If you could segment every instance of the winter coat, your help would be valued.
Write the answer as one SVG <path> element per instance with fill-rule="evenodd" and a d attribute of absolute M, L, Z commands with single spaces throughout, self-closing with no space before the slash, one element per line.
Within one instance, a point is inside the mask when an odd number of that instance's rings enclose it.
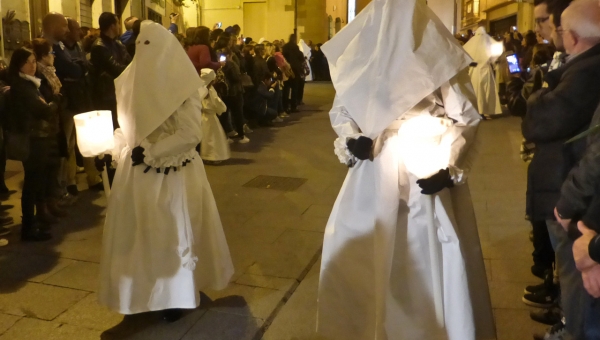
<path fill-rule="evenodd" d="M 582 157 L 586 147 L 586 141 L 582 140 L 565 145 L 565 141 L 581 132 L 587 130 L 600 100 L 600 81 L 600 43 L 594 47 L 571 60 L 561 68 L 547 74 L 544 79 L 549 86 L 531 95 L 527 104 L 527 113 L 522 124 L 523 138 L 536 144 L 536 151 L 528 170 L 527 213 L 535 220 L 553 219 L 553 211 L 559 199 L 561 187 L 569 172 Z"/>
<path fill-rule="evenodd" d="M 125 70 L 131 59 L 124 46 L 120 41 L 111 39 L 101 34 L 93 44 L 91 48 L 90 56 L 93 67 L 92 73 L 93 89 L 92 97 L 95 109 L 107 109 L 116 110 L 116 98 L 114 80 Z M 117 119 L 114 119 L 115 124 Z"/>
<path fill-rule="evenodd" d="M 10 108 L 7 121 L 6 129 L 19 133 L 27 133 L 32 137 L 52 137 L 56 135 L 58 122 L 58 105 L 54 102 L 47 101 L 50 98 L 44 98 L 43 94 L 32 81 L 17 76 L 11 79 L 10 100 Z"/>

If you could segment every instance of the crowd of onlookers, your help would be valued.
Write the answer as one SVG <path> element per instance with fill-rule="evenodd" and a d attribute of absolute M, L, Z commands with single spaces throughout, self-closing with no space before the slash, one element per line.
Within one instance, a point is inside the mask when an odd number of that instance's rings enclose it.
<path fill-rule="evenodd" d="M 99 18 L 99 29 L 81 27 L 77 21 L 56 13 L 50 13 L 42 21 L 42 34 L 13 52 L 8 65 L 0 64 L 0 110 L 3 135 L 0 151 L 0 195 L 11 195 L 3 180 L 6 159 L 21 161 L 24 169 L 21 240 L 26 241 L 43 241 L 51 238 L 49 226 L 58 222 L 67 215 L 66 209 L 78 200 L 77 172 L 85 172 L 90 190 L 102 190 L 103 184 L 99 169 L 103 169 L 103 160 L 82 157 L 78 151 L 73 115 L 94 110 L 111 110 L 113 117 L 113 126 L 118 129 L 117 108 L 114 80 L 124 71 L 135 55 L 138 36 L 142 27 L 142 20 L 131 16 L 123 21 L 127 31 L 122 32 L 119 19 L 114 13 L 103 13 Z M 256 42 L 251 38 L 244 38 L 238 25 L 224 29 L 201 27 L 188 28 L 184 34 L 179 33 L 176 14 L 172 14 L 169 30 L 180 42 L 200 76 L 203 69 L 212 69 L 217 76 L 210 84 L 227 107 L 226 111 L 218 117 L 229 143 L 249 143 L 248 134 L 258 127 L 274 125 L 298 111 L 303 102 L 306 77 L 316 80 L 326 80 L 329 76 L 326 59 L 319 46 L 296 41 L 296 35 L 291 35 L 288 41 L 281 40 Z M 9 235 L 13 219 L 5 213 L 12 206 L 0 206 L 0 236 Z M 115 173 L 108 165 L 109 179 Z"/>
<path fill-rule="evenodd" d="M 529 31 L 523 36 L 514 29 L 496 40 L 504 43 L 504 53 L 494 66 L 501 101 L 508 113 L 522 118 L 523 144 L 521 150 L 522 159 L 529 163 L 527 178 L 526 215 L 532 226 L 530 238 L 534 245 L 532 274 L 543 280 L 539 285 L 526 286 L 522 301 L 529 306 L 541 308 L 530 315 L 533 320 L 551 326 L 546 334 L 534 335 L 534 339 L 600 339 L 600 207 L 600 81 L 600 3 L 596 0 L 534 0 L 535 32 Z M 509 73 L 506 56 L 517 54 L 520 71 Z M 465 43 L 472 37 L 470 33 L 466 37 L 460 36 L 455 37 Z"/>

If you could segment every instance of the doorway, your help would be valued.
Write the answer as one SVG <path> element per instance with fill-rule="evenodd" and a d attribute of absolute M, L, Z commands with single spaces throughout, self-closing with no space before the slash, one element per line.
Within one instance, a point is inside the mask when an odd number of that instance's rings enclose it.
<path fill-rule="evenodd" d="M 244 36 L 253 38 L 253 40 L 257 41 L 261 38 L 266 38 L 267 31 L 266 27 L 267 19 L 267 2 L 258 3 L 254 3 L 246 2 L 243 5 L 243 24 Z"/>
<path fill-rule="evenodd" d="M 496 36 L 498 35 L 503 36 L 505 33 L 510 32 L 510 28 L 517 25 L 517 14 L 506 18 L 490 22 L 490 29 L 489 34 L 492 36 Z"/>
<path fill-rule="evenodd" d="M 42 32 L 42 21 L 44 17 L 49 11 L 48 0 L 30 0 L 29 3 L 31 23 L 31 39 L 36 38 L 41 36 Z"/>

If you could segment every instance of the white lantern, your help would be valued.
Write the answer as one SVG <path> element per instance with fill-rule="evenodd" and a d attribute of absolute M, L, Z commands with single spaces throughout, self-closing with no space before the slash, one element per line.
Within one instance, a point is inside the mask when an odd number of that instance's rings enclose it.
<path fill-rule="evenodd" d="M 492 58 L 499 58 L 504 52 L 504 44 L 501 42 L 493 42 L 491 48 L 490 55 L 491 53 Z"/>
<path fill-rule="evenodd" d="M 433 117 L 429 115 L 422 115 L 410 119 L 403 123 L 398 132 L 401 148 L 401 158 L 407 170 L 420 179 L 425 179 L 448 167 L 450 158 L 451 147 L 449 139 L 444 140 L 443 136 L 452 124 L 452 120 Z M 443 300 L 443 288 L 442 267 L 440 261 L 439 243 L 437 235 L 437 226 L 435 222 L 435 195 L 424 195 L 421 200 L 426 211 L 427 221 L 429 248 L 433 294 L 437 322 L 440 327 L 444 327 L 445 322 Z"/>
<path fill-rule="evenodd" d="M 93 157 L 112 152 L 114 145 L 114 130 L 111 111 L 92 111 L 90 112 L 82 113 L 74 116 L 74 121 L 77 133 L 77 141 L 79 150 L 84 157 Z"/>
<path fill-rule="evenodd" d="M 420 179 L 427 178 L 448 167 L 450 156 L 450 145 L 443 145 L 449 143 L 443 140 L 442 136 L 452 124 L 451 120 L 433 117 L 428 115 L 422 115 L 410 119 L 403 123 L 399 129 L 398 133 L 402 147 L 400 151 L 402 159 L 408 171 Z"/>
<path fill-rule="evenodd" d="M 79 114 L 74 116 L 74 121 L 77 134 L 77 145 L 83 157 L 94 157 L 108 153 L 111 153 L 114 148 L 114 129 L 111 111 L 103 110 L 105 111 L 93 111 Z M 106 196 L 110 196 L 110 189 L 107 169 L 105 168 L 102 174 L 103 183 Z"/>

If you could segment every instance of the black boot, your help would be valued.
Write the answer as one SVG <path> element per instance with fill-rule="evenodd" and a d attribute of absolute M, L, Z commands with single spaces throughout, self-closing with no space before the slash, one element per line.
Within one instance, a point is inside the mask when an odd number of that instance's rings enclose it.
<path fill-rule="evenodd" d="M 183 315 L 183 310 L 181 309 L 168 309 L 163 311 L 163 319 L 168 322 L 171 323 L 176 321 L 180 319 Z"/>

